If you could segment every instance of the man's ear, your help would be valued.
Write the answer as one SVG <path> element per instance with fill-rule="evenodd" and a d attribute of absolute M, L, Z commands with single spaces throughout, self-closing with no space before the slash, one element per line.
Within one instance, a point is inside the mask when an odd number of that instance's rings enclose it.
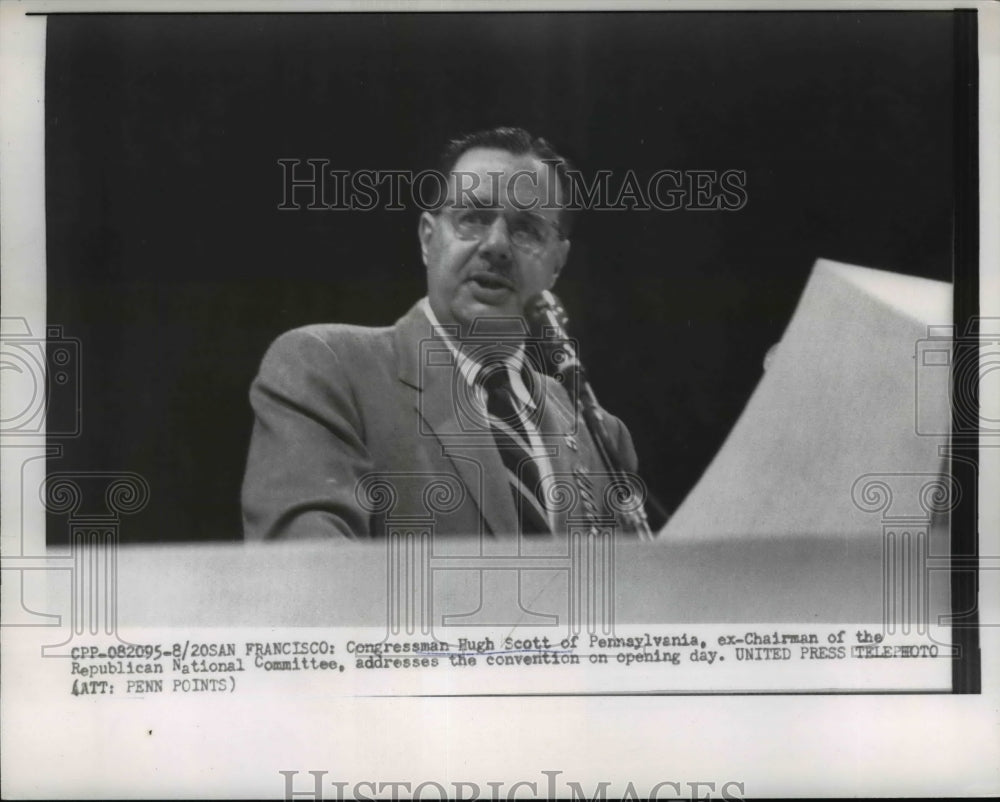
<path fill-rule="evenodd" d="M 568 259 L 570 248 L 570 242 L 568 238 L 557 242 L 558 250 L 556 254 L 556 259 L 551 282 L 550 281 L 549 290 L 554 286 Z"/>
<path fill-rule="evenodd" d="M 436 226 L 436 221 L 434 217 L 430 212 L 424 211 L 419 218 L 418 227 L 418 237 L 420 241 L 422 257 L 425 266 L 427 265 L 429 256 L 430 245 Z"/>

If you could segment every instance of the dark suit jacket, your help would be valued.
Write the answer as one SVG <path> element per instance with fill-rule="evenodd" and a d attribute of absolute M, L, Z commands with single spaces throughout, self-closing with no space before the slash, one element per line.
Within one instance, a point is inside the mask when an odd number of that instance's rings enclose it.
<path fill-rule="evenodd" d="M 436 337 L 419 303 L 392 327 L 370 328 L 336 324 L 307 326 L 282 335 L 269 347 L 249 394 L 255 418 L 243 488 L 245 538 L 253 540 L 289 537 L 369 538 L 383 535 L 388 525 L 432 526 L 439 535 L 515 535 L 517 515 L 501 458 L 490 434 L 467 426 L 462 412 L 463 384 L 443 339 Z M 557 485 L 552 500 L 559 531 L 566 531 L 567 522 L 607 520 L 606 475 L 586 426 L 576 417 L 566 391 L 554 379 L 533 374 L 544 392 L 538 427 L 549 454 Z M 609 429 L 628 470 L 635 471 L 636 459 L 630 435 L 621 422 L 608 415 Z"/>

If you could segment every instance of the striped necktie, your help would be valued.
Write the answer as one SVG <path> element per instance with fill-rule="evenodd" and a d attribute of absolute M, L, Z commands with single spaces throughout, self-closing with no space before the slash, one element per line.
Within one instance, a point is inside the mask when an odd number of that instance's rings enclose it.
<path fill-rule="evenodd" d="M 482 383 L 487 395 L 487 411 L 491 429 L 508 477 L 516 509 L 521 534 L 551 534 L 549 526 L 538 463 L 534 458 L 524 419 L 527 412 L 515 398 L 507 366 L 498 365 L 484 369 Z"/>

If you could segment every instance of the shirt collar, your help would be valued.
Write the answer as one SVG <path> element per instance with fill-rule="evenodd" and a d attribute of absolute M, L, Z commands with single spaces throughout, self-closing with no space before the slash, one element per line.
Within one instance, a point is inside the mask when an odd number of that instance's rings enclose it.
<path fill-rule="evenodd" d="M 430 306 L 428 297 L 424 297 L 419 304 L 436 334 L 442 337 L 449 348 L 456 358 L 456 364 L 460 373 L 468 384 L 478 393 L 484 392 L 482 386 L 477 380 L 484 366 L 457 344 L 449 334 L 447 328 L 441 324 Z M 507 366 L 512 391 L 519 402 L 531 410 L 536 409 L 536 402 L 524 382 L 523 373 L 526 369 L 524 344 L 520 345 L 502 360 Z"/>

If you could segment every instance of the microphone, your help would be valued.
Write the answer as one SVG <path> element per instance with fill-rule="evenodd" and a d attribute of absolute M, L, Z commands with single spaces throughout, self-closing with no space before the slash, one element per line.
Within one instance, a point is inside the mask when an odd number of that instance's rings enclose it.
<path fill-rule="evenodd" d="M 553 345 L 554 350 L 551 357 L 558 373 L 562 374 L 564 386 L 568 388 L 590 432 L 603 463 L 614 481 L 621 482 L 635 494 L 640 493 L 622 467 L 615 443 L 611 439 L 605 424 L 605 415 L 586 376 L 586 372 L 574 346 L 566 332 L 565 326 L 569 319 L 561 302 L 551 291 L 545 290 L 530 297 L 524 305 L 525 318 L 535 334 Z M 644 508 L 641 504 L 636 510 L 623 511 L 622 516 L 629 527 L 643 540 L 651 540 L 655 537 L 650 528 Z M 575 386 L 577 393 L 571 392 Z"/>
<path fill-rule="evenodd" d="M 553 347 L 553 351 L 549 356 L 557 372 L 563 375 L 566 386 L 571 387 L 575 385 L 570 380 L 576 379 L 576 386 L 589 388 L 584 370 L 572 342 L 568 337 L 565 327 L 569 319 L 561 302 L 551 291 L 545 290 L 530 297 L 525 304 L 524 311 L 529 327 L 541 340 Z"/>

